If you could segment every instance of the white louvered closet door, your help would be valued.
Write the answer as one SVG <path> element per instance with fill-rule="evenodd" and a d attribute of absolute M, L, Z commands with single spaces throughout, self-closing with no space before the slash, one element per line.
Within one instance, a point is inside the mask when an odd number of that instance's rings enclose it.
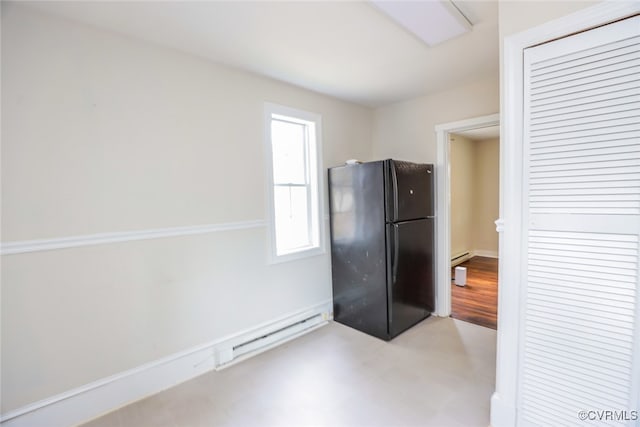
<path fill-rule="evenodd" d="M 523 318 L 520 340 L 518 426 L 640 425 L 631 411 L 638 410 L 638 339 L 640 236 L 640 15 L 525 50 L 523 210 L 524 217 Z M 580 419 L 580 411 L 619 411 L 609 415 L 591 412 L 587 423 Z"/>

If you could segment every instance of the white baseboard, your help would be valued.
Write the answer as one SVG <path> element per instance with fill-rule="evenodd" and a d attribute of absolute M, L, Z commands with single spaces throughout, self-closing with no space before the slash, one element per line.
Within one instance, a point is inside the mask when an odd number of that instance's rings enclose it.
<path fill-rule="evenodd" d="M 465 251 L 452 256 L 451 265 L 452 268 L 468 260 L 473 257 L 473 252 L 471 251 Z"/>
<path fill-rule="evenodd" d="M 484 257 L 493 258 L 497 259 L 499 257 L 497 251 L 481 250 L 474 250 L 473 252 L 473 256 L 479 256 Z"/>
<path fill-rule="evenodd" d="M 322 304 L 295 313 L 238 333 L 218 341 L 215 347 L 215 368 L 219 370 L 246 358 L 251 357 L 299 336 L 327 323 L 330 318 L 332 310 L 332 302 L 328 301 Z M 238 348 L 242 343 L 242 347 Z"/>
<path fill-rule="evenodd" d="M 452 268 L 476 256 L 492 258 L 499 259 L 498 252 L 494 251 L 482 250 L 470 250 L 472 251 L 465 252 L 455 255 L 452 259 L 451 264 L 451 268 Z M 462 256 L 460 255 L 468 254 L 469 255 Z"/>
<path fill-rule="evenodd" d="M 327 325 L 329 319 L 316 323 L 301 331 L 296 332 L 274 342 L 272 342 L 258 349 L 248 353 L 244 353 L 235 357 L 230 361 L 216 366 L 215 370 L 218 371 L 228 368 L 248 359 L 283 344 L 321 327 Z"/>
<path fill-rule="evenodd" d="M 326 324 L 331 317 L 333 303 L 329 300 L 324 302 L 222 338 L 163 358 L 118 374 L 94 382 L 6 413 L 0 417 L 1 427 L 66 427 L 76 425 L 98 417 L 111 411 L 164 390 L 214 369 L 220 365 L 220 355 L 235 344 L 276 331 L 285 326 L 318 314 L 318 320 L 311 322 L 307 328 L 298 328 L 293 334 L 282 337 L 233 361 L 242 360 L 274 347 Z"/>

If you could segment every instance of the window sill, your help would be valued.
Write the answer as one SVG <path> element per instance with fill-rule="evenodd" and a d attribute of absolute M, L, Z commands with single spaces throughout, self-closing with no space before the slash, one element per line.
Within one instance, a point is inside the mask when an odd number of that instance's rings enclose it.
<path fill-rule="evenodd" d="M 303 249 L 293 252 L 281 255 L 276 255 L 272 253 L 270 257 L 269 264 L 276 264 L 299 260 L 306 258 L 327 254 L 324 247 L 311 247 L 313 248 Z"/>

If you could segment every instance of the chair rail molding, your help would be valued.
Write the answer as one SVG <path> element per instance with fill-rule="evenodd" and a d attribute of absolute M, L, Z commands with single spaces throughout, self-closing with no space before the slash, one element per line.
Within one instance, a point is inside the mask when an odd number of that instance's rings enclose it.
<path fill-rule="evenodd" d="M 257 228 L 266 226 L 266 220 L 250 220 L 246 221 L 190 226 L 156 229 L 149 229 L 120 232 L 114 232 L 45 239 L 5 242 L 1 243 L 0 255 L 9 255 L 70 248 L 95 245 L 141 240 L 184 236 L 236 230 Z"/>

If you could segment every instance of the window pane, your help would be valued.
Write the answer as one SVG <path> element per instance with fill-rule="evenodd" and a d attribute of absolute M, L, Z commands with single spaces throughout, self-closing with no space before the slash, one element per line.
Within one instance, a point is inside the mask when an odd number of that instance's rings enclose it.
<path fill-rule="evenodd" d="M 309 227 L 308 210 L 307 187 L 302 187 L 274 186 L 274 193 L 276 237 L 277 254 L 285 253 L 293 249 L 311 245 Z"/>
<path fill-rule="evenodd" d="M 306 163 L 305 158 L 305 126 L 301 124 L 286 122 L 273 119 L 271 126 L 274 183 L 289 184 L 287 183 L 305 184 L 306 180 L 305 167 Z"/>

